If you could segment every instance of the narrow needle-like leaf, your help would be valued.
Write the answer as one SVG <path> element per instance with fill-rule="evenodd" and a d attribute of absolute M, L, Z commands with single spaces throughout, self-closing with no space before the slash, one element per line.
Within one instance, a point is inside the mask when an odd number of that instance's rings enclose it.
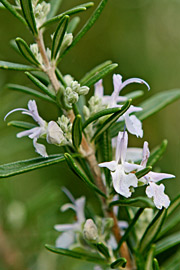
<path fill-rule="evenodd" d="M 29 27 L 29 28 L 34 35 L 37 35 L 38 33 L 36 25 L 36 23 L 33 11 L 32 2 L 31 0 L 20 0 L 20 2 L 23 14 L 26 21 Z"/>
<path fill-rule="evenodd" d="M 75 162 L 75 161 L 70 154 L 66 153 L 64 155 L 67 162 L 71 170 L 84 182 L 91 188 L 96 192 L 100 194 L 101 196 L 106 197 L 106 196 L 101 190 L 97 188 L 97 186 L 88 179 L 88 178 L 77 165 Z"/>

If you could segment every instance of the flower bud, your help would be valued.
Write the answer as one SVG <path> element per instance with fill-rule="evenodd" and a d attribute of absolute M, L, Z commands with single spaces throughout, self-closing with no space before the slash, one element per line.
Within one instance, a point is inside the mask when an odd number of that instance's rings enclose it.
<path fill-rule="evenodd" d="M 64 79 L 68 87 L 69 86 L 70 86 L 73 80 L 73 77 L 70 75 L 68 74 L 64 76 Z"/>
<path fill-rule="evenodd" d="M 79 96 L 80 95 L 84 95 L 88 94 L 89 91 L 89 87 L 85 86 L 83 86 L 79 88 L 78 91 Z"/>
<path fill-rule="evenodd" d="M 83 107 L 83 113 L 85 117 L 86 120 L 90 115 L 90 111 L 89 108 L 85 105 Z"/>
<path fill-rule="evenodd" d="M 50 3 L 47 3 L 44 1 L 38 4 L 37 5 L 33 5 L 35 18 L 36 19 L 36 23 L 38 28 L 45 22 L 47 14 L 49 13 L 50 9 L 51 8 Z M 36 2 L 34 3 L 36 4 Z"/>
<path fill-rule="evenodd" d="M 66 48 L 70 46 L 73 40 L 73 36 L 72 33 L 66 33 L 63 39 L 63 41 L 61 47 L 61 52 L 65 50 Z"/>
<path fill-rule="evenodd" d="M 67 87 L 65 90 L 65 101 L 69 106 L 69 104 L 73 104 L 77 102 L 79 98 L 78 94 L 76 92 L 72 91 L 71 87 Z"/>
<path fill-rule="evenodd" d="M 85 222 L 83 231 L 84 237 L 86 240 L 91 241 L 93 242 L 98 240 L 98 230 L 93 220 L 91 219 L 89 219 Z"/>

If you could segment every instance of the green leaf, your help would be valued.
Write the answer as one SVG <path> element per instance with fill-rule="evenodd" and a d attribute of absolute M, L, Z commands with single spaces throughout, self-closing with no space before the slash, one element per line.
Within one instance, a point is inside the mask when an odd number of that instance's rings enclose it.
<path fill-rule="evenodd" d="M 67 33 L 73 33 L 78 25 L 80 21 L 80 17 L 77 16 L 75 17 L 69 22 L 67 30 Z"/>
<path fill-rule="evenodd" d="M 120 116 L 124 114 L 128 109 L 130 107 L 131 103 L 132 100 L 128 100 L 121 108 L 121 110 L 115 113 L 111 116 L 98 128 L 93 137 L 91 140 L 91 141 L 95 140 L 99 136 L 106 130 L 112 126 L 112 124 L 118 120 Z"/>
<path fill-rule="evenodd" d="M 82 140 L 82 124 L 81 115 L 77 114 L 79 115 L 76 115 L 76 116 L 73 123 L 72 130 L 72 138 L 73 144 L 75 148 L 79 148 L 80 145 Z"/>
<path fill-rule="evenodd" d="M 139 179 L 146 175 L 148 173 L 152 170 L 152 167 L 150 166 L 147 167 L 135 173 L 137 178 Z"/>
<path fill-rule="evenodd" d="M 9 45 L 10 43 L 10 45 L 13 49 L 14 51 L 20 55 L 21 55 L 21 54 L 15 40 L 14 39 L 10 40 Z"/>
<path fill-rule="evenodd" d="M 100 253 L 102 253 L 108 260 L 110 257 L 110 256 L 109 252 L 108 247 L 103 244 L 102 242 L 99 242 L 95 244 L 95 245 Z"/>
<path fill-rule="evenodd" d="M 147 100 L 143 102 L 139 105 L 137 105 L 143 108 L 144 109 L 140 112 L 134 114 L 142 121 L 144 120 L 155 113 L 161 110 L 168 105 L 172 103 L 180 98 L 180 89 L 174 89 L 176 90 L 165 91 L 154 95 Z M 123 123 L 116 123 L 112 126 L 111 131 L 111 137 L 116 137 L 120 129 L 121 131 L 123 127 Z"/>
<path fill-rule="evenodd" d="M 8 1 L 4 0 L 0 0 L 0 1 L 4 6 L 4 7 L 8 8 L 6 9 L 8 10 L 17 18 L 23 23 L 26 25 L 26 21 L 24 19 L 17 11 L 15 7 L 16 6 L 11 5 Z"/>
<path fill-rule="evenodd" d="M 106 196 L 102 191 L 98 189 L 96 185 L 89 180 L 88 178 L 77 165 L 71 155 L 67 153 L 64 154 L 64 155 L 67 162 L 71 170 L 85 183 L 96 192 L 104 197 L 106 197 Z"/>
<path fill-rule="evenodd" d="M 84 85 L 89 86 L 87 87 L 91 87 L 93 85 L 108 74 L 114 70 L 118 65 L 119 64 L 111 64 L 107 66 L 102 69 L 93 76 L 87 81 L 86 81 Z"/>
<path fill-rule="evenodd" d="M 176 227 L 180 222 L 180 215 L 174 215 L 174 216 L 169 218 L 169 217 L 175 210 L 180 204 L 180 194 L 171 204 L 167 211 L 167 220 L 162 229 L 158 237 L 158 239 L 162 237 L 164 235 L 170 230 Z"/>
<path fill-rule="evenodd" d="M 122 110 L 119 108 L 108 108 L 110 109 L 105 109 L 101 111 L 96 113 L 86 120 L 83 125 L 83 129 L 85 129 L 88 125 L 102 117 L 106 115 L 112 114 L 114 113 L 119 112 Z"/>
<path fill-rule="evenodd" d="M 160 270 L 158 261 L 155 257 L 153 260 L 153 270 Z M 170 268 L 169 267 L 169 269 L 170 269 Z M 172 270 L 172 269 L 171 268 L 171 270 Z"/>
<path fill-rule="evenodd" d="M 38 69 L 35 67 L 34 67 L 27 65 L 20 64 L 4 61 L 0 61 L 0 69 L 10 70 L 25 71 L 34 71 Z"/>
<path fill-rule="evenodd" d="M 65 160 L 64 156 L 62 154 L 59 154 L 55 155 L 51 155 L 46 158 L 41 157 L 35 158 L 30 159 L 22 161 L 18 161 L 2 165 L 0 165 L 0 178 L 10 177 L 11 176 L 20 174 L 37 169 L 55 164 L 61 162 Z"/>
<path fill-rule="evenodd" d="M 166 150 L 168 142 L 167 140 L 164 140 L 161 145 L 154 150 L 151 154 L 148 160 L 147 164 L 148 166 L 152 166 L 156 164 L 156 163 L 162 156 Z"/>
<path fill-rule="evenodd" d="M 50 3 L 51 8 L 50 11 L 47 16 L 47 20 L 51 18 L 57 13 L 62 2 L 62 0 L 51 0 Z"/>
<path fill-rule="evenodd" d="M 13 90 L 23 92 L 30 95 L 35 96 L 44 100 L 54 103 L 54 100 L 50 98 L 50 97 L 39 92 L 35 90 L 24 86 L 13 84 L 8 84 L 7 87 L 11 90 Z"/>
<path fill-rule="evenodd" d="M 153 203 L 149 198 L 143 197 L 138 197 L 130 199 L 125 199 L 121 200 L 113 201 L 109 204 L 110 207 L 118 205 L 119 206 L 130 206 L 144 208 L 154 208 L 154 204 Z"/>
<path fill-rule="evenodd" d="M 164 252 L 165 251 L 179 244 L 180 244 L 180 232 L 177 232 L 173 234 L 165 238 L 164 238 L 156 243 L 156 247 L 155 254 L 157 255 Z"/>
<path fill-rule="evenodd" d="M 173 90 L 165 91 L 154 95 L 147 100 L 141 103 L 139 106 L 143 108 L 143 111 L 136 113 L 137 116 L 141 121 L 147 118 L 157 112 L 161 110 L 168 105 L 177 100 L 180 98 L 180 89 L 177 89 Z"/>
<path fill-rule="evenodd" d="M 124 96 L 125 97 L 128 99 L 132 99 L 133 100 L 138 98 L 144 95 L 144 91 L 140 90 L 136 91 L 134 91 L 129 93 Z"/>
<path fill-rule="evenodd" d="M 59 248 L 49 245 L 46 244 L 45 247 L 52 252 L 62 255 L 75 258 L 78 259 L 83 260 L 100 264 L 105 264 L 106 262 L 107 261 L 103 258 L 94 254 L 95 253 L 88 252 L 88 253 L 83 252 L 79 252 L 71 250 L 60 248 Z"/>
<path fill-rule="evenodd" d="M 19 50 L 24 57 L 30 62 L 33 64 L 37 65 L 38 66 L 40 65 L 38 61 L 32 52 L 27 44 L 24 40 L 20 38 L 16 38 L 16 42 L 19 49 Z"/>
<path fill-rule="evenodd" d="M 43 24 L 42 24 L 40 28 L 44 28 L 43 27 L 51 25 L 51 24 L 56 22 L 60 20 L 62 17 L 67 15 L 69 16 L 79 13 L 79 12 L 87 10 L 88 8 L 93 6 L 94 4 L 93 2 L 90 2 L 80 5 L 77 6 L 62 13 L 48 20 Z"/>
<path fill-rule="evenodd" d="M 86 104 L 86 100 L 84 95 L 80 95 L 82 96 L 79 96 L 78 102 L 76 103 L 78 110 L 81 115 L 82 118 L 82 122 L 84 122 L 84 119 L 83 108 Z"/>
<path fill-rule="evenodd" d="M 103 69 L 113 63 L 111 62 L 113 61 L 107 60 L 109 61 L 106 61 L 99 65 L 94 68 L 84 75 L 84 77 L 80 80 L 80 84 L 82 85 L 86 85 L 86 82 L 98 72 L 99 72 Z"/>
<path fill-rule="evenodd" d="M 171 217 L 167 223 L 164 224 L 166 225 L 164 225 L 158 238 L 160 238 L 164 235 L 169 231 L 172 229 L 176 228 L 177 225 L 180 224 L 180 215 L 176 215 L 172 217 Z"/>
<path fill-rule="evenodd" d="M 111 140 L 109 132 L 109 130 L 106 130 L 100 137 L 98 141 L 98 145 L 97 152 L 98 160 L 101 162 L 107 162 L 112 160 L 112 149 Z M 102 168 L 102 169 L 104 173 L 107 186 L 110 187 L 112 183 L 112 180 L 110 172 L 107 168 Z"/>
<path fill-rule="evenodd" d="M 180 204 L 180 195 L 178 195 L 171 203 L 168 209 L 167 210 L 167 218 L 169 218 L 169 217 L 176 209 Z"/>
<path fill-rule="evenodd" d="M 180 268 L 180 259 L 179 261 L 180 255 L 180 251 L 178 250 L 172 257 L 171 255 L 169 259 L 168 257 L 166 262 L 165 260 L 165 263 L 162 264 L 162 266 L 161 270 L 179 270 Z"/>
<path fill-rule="evenodd" d="M 64 36 L 66 32 L 69 20 L 69 16 L 65 15 L 67 16 L 65 16 L 61 19 L 59 24 L 54 34 L 52 43 L 51 58 L 52 60 L 57 58 L 58 54 L 60 51 L 61 46 L 64 38 Z"/>
<path fill-rule="evenodd" d="M 30 80 L 39 88 L 54 100 L 56 100 L 56 98 L 55 94 L 54 94 L 51 92 L 50 91 L 46 85 L 45 85 L 33 75 L 31 73 L 27 72 L 25 72 L 25 73 Z"/>
<path fill-rule="evenodd" d="M 140 208 L 136 213 L 132 220 L 131 221 L 128 227 L 122 237 L 118 244 L 116 251 L 120 251 L 119 250 L 123 242 L 126 241 L 127 238 L 129 234 L 132 230 L 134 227 L 134 226 L 138 220 L 140 216 L 144 210 L 144 208 Z"/>
<path fill-rule="evenodd" d="M 11 126 L 13 126 L 19 128 L 26 129 L 24 130 L 29 129 L 36 127 L 37 126 L 33 124 L 28 122 L 20 121 L 11 121 L 6 125 Z"/>
<path fill-rule="evenodd" d="M 90 18 L 84 26 L 76 36 L 71 45 L 72 46 L 70 46 L 65 50 L 61 56 L 62 59 L 72 47 L 73 48 L 78 42 L 90 29 L 95 23 L 101 14 L 104 8 L 107 3 L 108 0 L 101 0 L 100 4 L 98 6 Z"/>
<path fill-rule="evenodd" d="M 148 254 L 145 265 L 145 270 L 154 270 L 153 265 L 154 253 L 155 249 L 155 245 L 153 245 L 148 253 Z"/>
<path fill-rule="evenodd" d="M 46 86 L 49 86 L 50 82 L 48 76 L 43 72 L 39 71 L 36 71 L 31 73 L 33 75 L 41 82 Z"/>
<path fill-rule="evenodd" d="M 139 249 L 141 253 L 143 253 L 151 247 L 151 245 L 156 239 L 160 231 L 166 217 L 167 211 L 165 208 L 163 210 L 159 210 L 158 212 L 152 221 L 147 228 L 141 239 L 138 250 Z"/>
<path fill-rule="evenodd" d="M 20 2 L 23 14 L 26 21 L 32 34 L 37 35 L 38 33 L 37 29 L 34 15 L 33 11 L 32 2 L 31 0 L 20 0 Z"/>
<path fill-rule="evenodd" d="M 127 260 L 125 258 L 121 257 L 122 258 L 119 258 L 110 265 L 110 266 L 112 269 L 116 269 L 120 267 L 125 268 L 126 266 Z"/>

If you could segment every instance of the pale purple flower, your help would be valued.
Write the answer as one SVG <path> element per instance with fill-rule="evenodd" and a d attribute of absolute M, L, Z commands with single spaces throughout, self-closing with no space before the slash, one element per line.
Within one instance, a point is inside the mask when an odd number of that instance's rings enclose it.
<path fill-rule="evenodd" d="M 122 82 L 122 76 L 118 74 L 114 74 L 113 77 L 114 90 L 111 96 L 107 95 L 104 95 L 104 89 L 102 84 L 102 80 L 101 80 L 95 84 L 95 93 L 94 95 L 100 98 L 101 98 L 103 104 L 107 104 L 109 108 L 116 107 L 123 107 L 117 103 L 125 101 L 128 99 L 125 97 L 119 96 L 121 90 L 128 85 L 132 83 L 137 83 L 144 84 L 148 87 L 148 91 L 150 88 L 148 84 L 143 80 L 138 78 L 132 78 Z M 118 121 L 125 121 L 126 126 L 128 131 L 132 134 L 136 135 L 138 137 L 142 137 L 143 135 L 142 124 L 140 120 L 134 115 L 129 115 L 131 114 L 142 110 L 142 108 L 133 106 L 131 105 L 130 107 L 122 117 L 120 117 Z"/>
<path fill-rule="evenodd" d="M 155 205 L 158 209 L 162 209 L 162 207 L 168 208 L 170 201 L 169 197 L 164 193 L 164 190 L 165 188 L 163 184 L 157 185 L 156 182 L 157 182 L 164 179 L 170 178 L 174 178 L 175 176 L 171 174 L 163 173 L 150 172 L 146 174 L 146 175 L 139 179 L 139 181 L 143 182 L 143 183 L 148 185 L 148 187 L 146 189 L 146 193 L 149 198 L 153 198 L 154 203 Z M 150 155 L 150 154 L 148 146 L 148 142 L 145 141 L 144 143 L 143 150 L 143 155 L 142 160 L 140 165 L 141 169 L 145 168 Z"/>
<path fill-rule="evenodd" d="M 33 128 L 28 130 L 23 131 L 18 133 L 17 136 L 19 138 L 26 136 L 33 140 L 33 144 L 37 153 L 44 157 L 48 157 L 45 146 L 42 144 L 40 144 L 36 141 L 40 138 L 46 138 L 46 139 L 49 144 L 62 145 L 66 144 L 68 143 L 61 128 L 59 126 L 55 121 L 51 121 L 48 123 L 40 117 L 38 111 L 37 106 L 35 100 L 30 100 L 28 103 L 28 109 L 20 108 L 15 109 L 9 112 L 5 117 L 5 119 L 12 113 L 17 111 L 21 111 L 23 113 L 21 114 L 26 114 L 32 117 L 34 120 L 39 126 Z"/>
<path fill-rule="evenodd" d="M 65 191 L 69 198 L 71 199 L 72 203 L 69 203 L 65 204 L 61 207 L 61 211 L 63 212 L 69 209 L 71 209 L 75 212 L 77 221 L 71 224 L 63 224 L 55 225 L 54 227 L 57 231 L 62 232 L 63 232 L 58 238 L 56 241 L 56 246 L 58 247 L 65 248 L 69 248 L 76 240 L 76 234 L 78 233 L 82 233 L 82 228 L 83 224 L 85 221 L 84 209 L 85 207 L 85 197 L 81 197 L 75 200 L 71 194 L 70 192 L 65 189 Z"/>
<path fill-rule="evenodd" d="M 12 113 L 18 111 L 22 111 L 22 114 L 30 115 L 39 126 L 28 130 L 23 131 L 18 133 L 17 136 L 19 138 L 26 136 L 27 136 L 33 140 L 33 144 L 37 153 L 44 157 L 48 157 L 45 146 L 41 144 L 37 143 L 38 138 L 42 137 L 46 134 L 47 130 L 47 122 L 40 117 L 38 111 L 37 106 L 35 100 L 30 100 L 28 103 L 28 109 L 23 108 L 19 108 L 12 110 L 5 116 L 4 120 Z"/>
<path fill-rule="evenodd" d="M 111 174 L 113 182 L 113 186 L 117 193 L 118 193 L 127 198 L 131 196 L 132 192 L 130 188 L 133 187 L 137 187 L 138 185 L 138 180 L 135 174 L 131 172 L 139 168 L 139 165 L 129 163 L 125 161 L 126 159 L 126 155 L 128 140 L 128 136 L 127 132 L 119 132 L 117 139 L 116 153 L 116 157 L 114 161 L 107 162 L 101 163 L 99 165 L 100 167 L 104 167 L 108 168 L 111 172 Z"/>

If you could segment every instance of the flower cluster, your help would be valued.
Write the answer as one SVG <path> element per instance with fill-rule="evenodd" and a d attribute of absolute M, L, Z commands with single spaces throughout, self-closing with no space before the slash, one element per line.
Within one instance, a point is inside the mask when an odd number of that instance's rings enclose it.
<path fill-rule="evenodd" d="M 112 94 L 110 96 L 106 95 L 104 95 L 104 90 L 102 82 L 102 80 L 98 81 L 95 85 L 95 90 L 94 95 L 89 101 L 89 108 L 85 106 L 84 111 L 86 113 L 86 117 L 88 117 L 101 110 L 107 108 L 119 107 L 120 108 L 123 106 L 118 103 L 121 103 L 127 100 L 127 98 L 120 95 L 121 90 L 131 83 L 135 83 L 144 84 L 147 86 L 148 90 L 150 90 L 150 88 L 148 84 L 144 80 L 137 78 L 132 78 L 122 82 L 122 76 L 119 74 L 114 74 L 113 77 L 114 90 Z M 125 112 L 126 113 L 117 120 L 120 121 L 125 121 L 125 126 L 126 124 L 127 129 L 130 133 L 142 138 L 143 134 L 142 125 L 141 121 L 133 114 L 134 115 L 131 114 L 142 110 L 142 108 L 131 105 L 129 109 Z"/>
<path fill-rule="evenodd" d="M 37 153 L 44 157 L 48 156 L 44 145 L 37 142 L 38 138 L 46 138 L 47 142 L 50 144 L 54 144 L 59 146 L 64 145 L 70 143 L 69 138 L 69 133 L 67 139 L 66 137 L 66 133 L 64 133 L 60 126 L 54 121 L 51 121 L 48 123 L 40 117 L 38 111 L 37 106 L 35 100 L 30 100 L 28 103 L 28 109 L 20 108 L 15 109 L 9 112 L 5 117 L 5 119 L 12 113 L 18 111 L 22 111 L 22 114 L 30 115 L 33 119 L 38 125 L 28 130 L 23 131 L 17 134 L 17 137 L 20 138 L 26 136 L 33 140 L 33 144 Z M 68 121 L 67 121 L 65 115 L 64 118 L 59 120 L 60 125 L 67 126 Z M 71 126 L 67 128 L 71 128 Z"/>
<path fill-rule="evenodd" d="M 164 192 L 165 188 L 163 184 L 157 185 L 156 182 L 165 179 L 170 178 L 174 178 L 175 176 L 171 174 L 151 172 L 148 173 L 144 176 L 138 179 L 135 172 L 145 169 L 150 154 L 147 142 L 144 142 L 143 152 L 141 164 L 128 163 L 126 157 L 128 141 L 128 136 L 127 132 L 119 132 L 117 139 L 116 151 L 115 160 L 108 162 L 100 163 L 99 166 L 108 168 L 111 172 L 113 182 L 113 186 L 116 192 L 121 195 L 127 198 L 131 196 L 135 187 L 142 184 L 147 185 L 146 193 L 149 198 L 153 198 L 155 206 L 159 209 L 162 209 L 162 207 L 168 208 L 170 201 L 168 196 Z"/>

